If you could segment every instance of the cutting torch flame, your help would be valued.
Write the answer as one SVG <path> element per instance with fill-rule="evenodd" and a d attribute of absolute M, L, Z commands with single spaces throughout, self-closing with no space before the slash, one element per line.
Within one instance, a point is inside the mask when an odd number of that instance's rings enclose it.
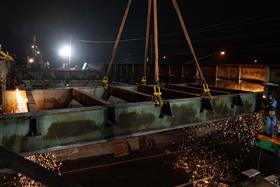
<path fill-rule="evenodd" d="M 23 96 L 19 90 L 20 89 L 16 89 L 16 93 L 17 107 L 16 113 L 19 113 L 28 112 L 27 104 L 28 100 Z"/>

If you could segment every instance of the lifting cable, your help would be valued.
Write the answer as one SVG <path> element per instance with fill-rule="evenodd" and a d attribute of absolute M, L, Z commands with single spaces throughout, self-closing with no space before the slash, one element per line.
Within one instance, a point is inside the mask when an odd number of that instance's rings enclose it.
<path fill-rule="evenodd" d="M 141 85 L 145 85 L 147 84 L 146 79 L 147 66 L 148 58 L 149 39 L 150 31 L 151 16 L 152 4 L 152 0 L 148 0 L 148 5 L 147 18 L 146 35 L 145 45 L 144 62 L 143 73 L 141 81 Z"/>
<path fill-rule="evenodd" d="M 109 79 L 108 77 L 111 71 L 112 65 L 116 56 L 116 54 L 119 44 L 124 28 L 128 15 L 132 2 L 132 0 L 128 0 L 128 2 L 125 11 L 118 33 L 116 40 L 114 44 L 114 45 L 111 58 L 110 59 L 108 66 L 107 71 L 103 78 L 102 83 L 103 86 L 105 90 L 108 90 L 109 86 Z"/>
<path fill-rule="evenodd" d="M 162 94 L 160 90 L 159 81 L 159 67 L 158 63 L 159 59 L 158 42 L 158 25 L 157 8 L 157 0 L 153 0 L 153 6 L 154 24 L 154 38 L 155 56 L 155 72 L 154 77 L 155 81 L 154 88 L 153 100 L 156 104 L 157 105 L 161 107 L 163 106 L 163 101 L 161 96 Z"/>
<path fill-rule="evenodd" d="M 203 91 L 202 95 L 207 96 L 211 99 L 212 99 L 212 95 L 211 95 L 209 87 L 204 76 L 200 66 L 194 50 L 190 37 L 188 32 L 182 15 L 178 5 L 177 0 L 172 0 L 173 4 L 180 22 L 182 29 L 184 33 L 185 38 L 187 41 L 189 47 L 193 56 L 195 62 L 201 79 L 203 81 L 202 85 L 203 87 Z"/>

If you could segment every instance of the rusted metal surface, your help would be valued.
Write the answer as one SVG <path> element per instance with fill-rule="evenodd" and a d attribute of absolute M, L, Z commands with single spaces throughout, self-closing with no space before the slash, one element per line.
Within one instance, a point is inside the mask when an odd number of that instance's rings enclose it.
<path fill-rule="evenodd" d="M 5 82 L 8 72 L 7 71 L 7 66 L 6 62 L 0 59 L 0 84 Z"/>
<path fill-rule="evenodd" d="M 218 87 L 230 89 L 237 90 L 241 90 L 241 86 L 239 82 L 238 81 L 226 80 L 217 80 L 216 82 L 216 86 Z"/>
<path fill-rule="evenodd" d="M 101 141 L 91 142 L 83 144 L 63 146 L 63 148 L 49 151 L 55 154 L 58 161 L 71 160 L 79 159 L 81 158 L 96 157 L 104 155 L 114 155 L 114 149 L 112 141 L 125 141 L 129 148 L 129 154 L 140 150 L 144 150 L 158 148 L 173 144 L 180 144 L 185 136 L 185 132 L 179 129 L 175 130 L 155 133 L 154 132 L 149 134 L 145 133 L 139 134 L 139 136 L 121 136 L 113 140 L 105 141 Z"/>
<path fill-rule="evenodd" d="M 194 93 L 196 94 L 200 94 L 200 96 L 203 92 L 203 89 L 201 88 L 195 87 L 184 85 L 173 84 L 169 84 L 165 86 L 167 88 L 181 91 Z M 213 95 L 223 95 L 230 94 L 230 92 L 221 91 L 213 90 L 212 88 L 211 93 Z"/>
<path fill-rule="evenodd" d="M 131 90 L 130 90 L 116 86 L 110 86 L 110 94 L 114 96 L 122 99 L 128 102 L 139 102 L 150 101 L 152 100 L 152 96 L 147 94 L 142 93 Z"/>
<path fill-rule="evenodd" d="M 240 83 L 241 89 L 241 90 L 255 92 L 263 92 L 265 89 L 265 84 L 263 83 L 252 83 L 244 81 Z"/>
<path fill-rule="evenodd" d="M 254 65 L 239 65 L 235 64 L 213 65 L 208 64 L 202 66 L 202 70 L 206 78 L 208 83 L 215 83 L 215 79 L 226 80 L 236 80 L 240 82 L 243 80 L 249 81 L 258 81 L 260 82 L 265 81 L 279 83 L 279 78 L 280 67 L 275 65 L 274 66 Z M 18 68 L 16 74 L 18 80 L 49 80 L 56 81 L 57 87 L 63 87 L 65 84 L 64 80 L 68 80 L 70 76 L 72 80 L 84 80 L 84 83 L 70 84 L 68 86 L 88 86 L 92 85 L 93 80 L 101 80 L 103 75 L 104 75 L 107 64 L 95 64 L 91 66 L 91 70 L 85 71 L 73 71 L 51 70 L 37 71 L 30 69 Z M 193 82 L 196 75 L 196 69 L 194 65 L 185 64 L 163 63 L 159 65 L 160 79 L 164 82 L 174 83 Z M 143 64 L 115 64 L 112 68 L 112 73 L 111 80 L 113 81 L 131 83 L 139 82 L 143 71 Z M 154 83 L 154 64 L 147 64 L 147 83 Z M 47 87 L 56 86 L 51 82 L 41 81 L 41 85 L 45 84 Z M 26 82 L 30 89 L 32 85 L 36 86 L 35 82 L 32 83 Z M 37 86 L 40 86 L 39 82 Z"/>
<path fill-rule="evenodd" d="M 35 101 L 33 97 L 32 91 L 30 90 L 26 90 L 26 93 L 28 101 L 27 103 L 28 105 L 28 111 L 33 112 L 38 110 L 37 106 L 36 105 Z"/>
<path fill-rule="evenodd" d="M 260 81 L 264 82 L 269 81 L 269 70 L 268 66 L 258 65 L 234 65 L 231 64 L 227 65 L 218 65 L 218 69 L 217 78 L 219 79 L 238 80 L 245 80 Z"/>
<path fill-rule="evenodd" d="M 101 84 L 100 81 L 92 80 L 71 80 L 67 81 L 57 80 L 46 80 L 42 81 L 38 80 L 23 80 L 24 84 L 25 84 L 24 86 L 20 86 L 20 88 L 25 89 L 40 89 L 59 88 L 64 88 L 81 87 L 93 87 Z"/>
<path fill-rule="evenodd" d="M 241 82 L 240 83 L 236 81 L 222 80 L 218 80 L 216 83 L 217 87 L 226 88 L 230 89 L 239 90 L 255 92 L 263 92 L 264 90 L 264 84 L 257 83 L 253 83 L 245 81 Z"/>
<path fill-rule="evenodd" d="M 72 97 L 76 99 L 79 102 L 85 106 L 103 106 L 108 104 L 107 102 L 92 95 L 91 96 L 81 91 L 76 89 L 72 89 Z"/>
<path fill-rule="evenodd" d="M 239 79 L 239 66 L 235 65 L 219 65 L 218 68 L 218 78 L 219 78 L 223 79 L 222 78 L 226 79 L 237 80 Z"/>
<path fill-rule="evenodd" d="M 202 65 L 201 68 L 208 83 L 214 83 L 216 79 L 216 72 L 217 74 L 216 68 L 217 66 L 215 65 L 207 64 L 207 67 L 206 65 Z M 197 74 L 196 77 L 197 80 L 199 78 Z M 192 71 L 196 71 L 195 69 Z"/>
<path fill-rule="evenodd" d="M 79 83 L 82 86 L 90 86 L 94 80 L 102 80 L 107 64 L 95 64 L 91 66 L 91 70 L 84 71 L 50 70 L 39 71 L 23 68 L 18 68 L 16 72 L 16 78 L 19 80 L 26 80 L 28 88 L 35 88 L 40 86 L 51 87 L 55 86 L 60 88 L 65 86 L 65 80 L 69 80 L 69 86 L 80 86 L 77 84 L 71 84 L 71 80 L 79 81 L 83 80 L 85 82 Z M 165 63 L 163 64 L 159 64 L 160 78 L 164 82 L 178 83 L 183 82 L 193 82 L 195 75 L 195 66 L 184 64 Z M 118 82 L 133 83 L 141 81 L 141 76 L 143 72 L 143 64 L 114 64 L 112 67 L 111 78 L 110 80 Z M 154 83 L 154 64 L 148 63 L 147 66 L 147 83 Z M 36 84 L 36 80 L 38 80 Z"/>
<path fill-rule="evenodd" d="M 274 65 L 269 67 L 270 71 L 270 73 L 269 82 L 276 83 L 276 84 L 280 84 L 280 66 L 278 65 Z"/>
<path fill-rule="evenodd" d="M 249 66 L 243 65 L 245 66 L 241 66 L 241 79 L 244 80 L 258 80 L 264 82 L 268 82 L 269 80 L 269 70 L 268 66 Z"/>
<path fill-rule="evenodd" d="M 165 99 L 188 98 L 193 97 L 197 97 L 201 95 L 197 94 L 186 92 L 179 91 L 166 88 L 161 88 L 162 96 Z M 153 86 L 146 85 L 140 85 L 142 86 L 138 86 L 138 91 L 148 94 L 153 95 L 154 91 L 154 90 Z"/>
<path fill-rule="evenodd" d="M 99 141 L 121 136 L 133 136 L 143 132 L 147 133 L 151 133 L 155 131 L 167 131 L 171 129 L 186 127 L 226 117 L 230 117 L 255 111 L 258 93 L 248 93 L 240 92 L 232 94 L 225 94 L 231 90 L 211 88 L 221 95 L 215 95 L 212 101 L 206 107 L 205 102 L 205 98 L 200 97 L 201 88 L 197 88 L 192 86 L 184 85 L 184 89 L 176 89 L 169 87 L 161 89 L 163 98 L 170 103 L 170 106 L 172 115 L 161 116 L 162 112 L 160 107 L 156 107 L 151 100 L 154 91 L 153 86 L 149 85 L 140 87 L 134 86 L 126 86 L 112 85 L 110 90 L 111 97 L 128 102 L 111 102 L 109 97 L 108 103 L 101 101 L 104 90 L 101 86 L 93 86 L 80 88 L 56 89 L 36 89 L 31 91 L 34 100 L 39 111 L 20 114 L 0 115 L 0 144 L 17 153 L 42 151 L 59 146 L 81 143 Z M 73 97 L 87 107 L 71 108 L 61 109 L 66 107 L 73 98 Z M 119 71 L 125 72 L 129 70 L 128 66 L 122 65 L 115 73 Z M 180 71 L 177 69 L 173 70 L 169 64 L 167 69 L 169 73 Z M 148 66 L 147 74 L 151 71 L 152 66 Z M 178 78 L 183 79 L 185 75 L 179 74 Z M 98 104 L 103 106 L 89 107 L 89 106 Z M 137 66 L 130 66 L 136 71 Z M 181 72 L 189 71 L 184 68 Z M 173 67 L 182 67 L 180 64 Z M 115 69 L 119 66 L 113 66 Z"/>
<path fill-rule="evenodd" d="M 1 134 L 0 141 L 3 146 L 15 152 L 28 152 L 68 144 L 93 140 L 103 139 L 103 131 L 107 128 L 105 127 L 107 112 L 107 107 L 87 107 L 85 108 L 81 108 L 47 111 L 43 111 L 32 113 L 14 114 L 2 116 L 0 118 L 0 124 Z M 33 122 L 40 134 L 41 135 L 33 136 L 29 136 L 32 127 L 31 122 Z M 32 121 L 33 118 L 37 120 Z"/>
<path fill-rule="evenodd" d="M 224 87 L 216 87 L 216 86 L 212 84 L 213 85 L 211 85 L 208 87 L 212 90 L 215 90 L 224 92 L 233 93 L 231 94 L 238 93 L 248 93 L 248 91 L 240 90 L 231 89 Z M 187 84 L 185 84 L 193 87 L 201 88 L 201 85 L 199 85 L 195 83 L 192 84 L 193 83 Z"/>
<path fill-rule="evenodd" d="M 113 86 L 114 92 L 120 97 L 134 103 L 124 103 L 110 104 L 102 106 L 77 108 L 54 110 L 55 109 L 20 114 L 0 115 L 0 144 L 9 149 L 15 152 L 38 152 L 65 145 L 98 141 L 123 136 L 136 136 L 140 133 L 151 133 L 157 131 L 164 131 L 191 126 L 206 122 L 212 120 L 254 112 L 257 104 L 258 93 L 242 93 L 213 96 L 213 100 L 208 100 L 208 108 L 205 104 L 205 98 L 197 96 L 200 94 L 190 94 L 186 92 L 173 90 L 165 88 L 162 89 L 164 99 L 169 102 L 172 115 L 161 115 L 162 112 L 160 107 L 155 106 L 151 99 L 151 93 L 153 93 L 153 86 L 148 86 L 144 87 L 146 94 L 139 93 L 136 86 Z M 76 88 L 90 96 L 92 95 L 97 98 L 101 98 L 104 91 L 103 87 L 94 87 L 90 88 Z M 43 96 L 50 97 L 50 95 L 45 93 L 39 97 L 44 100 Z M 66 92 L 60 92 L 67 94 L 72 89 L 66 89 Z M 130 97 L 139 97 L 132 101 Z M 49 92 L 56 96 L 55 92 Z M 238 101 L 236 95 L 239 95 Z"/>
<path fill-rule="evenodd" d="M 4 113 L 3 112 L 3 98 L 4 100 L 3 95 L 3 91 L 2 84 L 0 84 L 0 114 Z"/>
<path fill-rule="evenodd" d="M 57 109 L 67 108 L 67 105 L 71 102 L 72 98 L 72 90 L 70 89 L 36 89 L 31 91 L 36 104 L 38 110 L 42 110 Z"/>
<path fill-rule="evenodd" d="M 99 64 L 95 65 L 96 69 L 96 70 L 81 71 L 75 70 L 68 71 L 66 70 L 55 70 L 45 69 L 41 71 L 31 69 L 23 68 L 18 68 L 16 71 L 16 78 L 19 80 L 69 80 L 69 77 L 71 77 L 71 80 L 95 80 L 100 79 L 101 75 L 100 72 L 104 72 L 104 70 L 105 66 L 103 64 L 97 65 Z"/>
<path fill-rule="evenodd" d="M 202 68 L 212 76 L 206 76 L 211 84 L 219 87 L 231 89 L 249 91 L 256 92 L 260 92 L 264 91 L 264 85 L 269 82 L 275 82 L 277 74 L 277 68 L 274 69 L 264 65 L 252 65 L 232 64 L 227 64 L 223 65 L 209 66 L 205 66 Z M 216 75 L 215 79 L 213 81 L 213 75 Z"/>
<path fill-rule="evenodd" d="M 3 94 L 4 101 L 3 112 L 6 113 L 15 113 L 17 111 L 18 105 L 16 94 L 15 90 L 8 90 L 4 91 L 4 96 Z M 26 95 L 26 94 L 25 90 L 19 90 L 19 93 L 24 97 L 22 98 L 27 98 Z"/>

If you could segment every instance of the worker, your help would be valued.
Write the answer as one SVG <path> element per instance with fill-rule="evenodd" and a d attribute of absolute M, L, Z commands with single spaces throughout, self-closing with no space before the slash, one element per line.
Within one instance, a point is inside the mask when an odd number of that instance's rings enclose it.
<path fill-rule="evenodd" d="M 265 130 L 267 135 L 272 137 L 275 134 L 277 126 L 276 110 L 277 106 L 277 102 L 272 93 L 269 93 L 267 97 L 266 108 L 266 115 L 264 121 L 265 126 Z"/>

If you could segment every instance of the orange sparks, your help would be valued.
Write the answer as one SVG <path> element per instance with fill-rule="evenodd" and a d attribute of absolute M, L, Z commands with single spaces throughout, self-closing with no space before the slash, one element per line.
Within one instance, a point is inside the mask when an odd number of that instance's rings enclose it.
<path fill-rule="evenodd" d="M 28 101 L 19 90 L 20 89 L 16 89 L 16 93 L 17 107 L 16 113 L 19 113 L 28 112 L 27 103 Z"/>

